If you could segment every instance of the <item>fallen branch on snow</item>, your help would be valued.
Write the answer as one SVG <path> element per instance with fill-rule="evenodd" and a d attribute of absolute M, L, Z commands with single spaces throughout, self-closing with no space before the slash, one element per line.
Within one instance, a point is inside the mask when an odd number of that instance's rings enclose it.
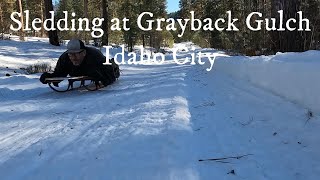
<path fill-rule="evenodd" d="M 201 162 L 202 161 L 214 161 L 221 162 L 222 160 L 233 159 L 240 159 L 247 156 L 254 155 L 252 154 L 247 154 L 246 155 L 236 156 L 226 157 L 218 158 L 206 159 L 202 159 L 198 160 Z"/>
<path fill-rule="evenodd" d="M 313 116 L 314 116 L 312 111 L 310 110 L 308 110 L 307 115 L 308 118 L 306 122 L 305 121 L 305 126 L 309 121 Z"/>

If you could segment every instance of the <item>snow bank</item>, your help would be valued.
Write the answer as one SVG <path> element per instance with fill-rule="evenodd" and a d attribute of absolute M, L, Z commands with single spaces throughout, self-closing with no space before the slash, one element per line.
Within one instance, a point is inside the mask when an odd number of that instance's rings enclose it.
<path fill-rule="evenodd" d="M 310 51 L 302 53 L 279 53 L 273 56 L 247 57 L 243 56 L 231 57 L 217 57 L 215 64 L 215 70 L 223 71 L 234 77 L 248 81 L 273 93 L 289 100 L 315 112 L 320 113 L 320 85 L 319 81 L 320 77 L 320 51 Z"/>

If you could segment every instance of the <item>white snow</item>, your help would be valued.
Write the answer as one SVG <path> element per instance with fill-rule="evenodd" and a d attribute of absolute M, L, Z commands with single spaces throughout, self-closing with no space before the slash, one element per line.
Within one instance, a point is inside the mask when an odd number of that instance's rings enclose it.
<path fill-rule="evenodd" d="M 0 41 L 0 179 L 69 179 L 173 179 L 193 180 L 204 179 L 280 179 L 318 179 L 320 174 L 319 137 L 320 133 L 319 112 L 319 72 L 319 51 L 312 51 L 301 53 L 283 53 L 272 56 L 251 57 L 233 56 L 229 57 L 222 52 L 211 49 L 201 49 L 190 43 L 179 43 L 174 47 L 184 47 L 205 53 L 218 55 L 212 71 L 206 72 L 207 66 L 178 65 L 172 61 L 172 54 L 165 54 L 168 59 L 163 65 L 123 65 L 120 79 L 112 85 L 95 92 L 74 91 L 58 94 L 38 81 L 40 74 L 27 75 L 20 69 L 35 63 L 47 62 L 54 65 L 60 55 L 66 48 L 49 46 L 47 39 L 29 38 L 27 42 L 20 42 L 14 39 Z M 224 159 L 220 161 L 206 161 L 206 159 L 243 156 L 245 157 Z M 180 51 L 179 58 L 190 56 L 190 52 Z M 12 76 L 6 77 L 7 72 Z"/>
<path fill-rule="evenodd" d="M 320 76 L 320 51 L 309 51 L 302 53 L 279 53 L 273 56 L 247 57 L 242 56 L 218 58 L 215 65 L 216 70 L 219 70 L 237 79 L 242 79 L 260 87 L 300 105 L 315 112 L 320 113 L 320 84 L 318 83 Z"/>

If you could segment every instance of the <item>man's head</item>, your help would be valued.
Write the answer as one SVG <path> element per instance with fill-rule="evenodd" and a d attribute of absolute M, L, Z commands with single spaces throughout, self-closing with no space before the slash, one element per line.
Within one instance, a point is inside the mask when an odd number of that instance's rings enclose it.
<path fill-rule="evenodd" d="M 67 46 L 67 53 L 69 57 L 69 58 L 73 64 L 73 65 L 78 66 L 83 62 L 85 55 L 86 57 L 86 52 L 84 43 L 81 40 L 77 39 L 74 39 L 70 40 Z"/>

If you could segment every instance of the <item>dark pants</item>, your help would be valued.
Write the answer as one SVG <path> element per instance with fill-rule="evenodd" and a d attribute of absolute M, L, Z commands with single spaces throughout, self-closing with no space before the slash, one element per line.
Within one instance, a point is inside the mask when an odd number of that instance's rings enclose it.
<path fill-rule="evenodd" d="M 93 78 L 97 81 L 101 81 L 103 85 L 107 86 L 108 85 L 112 84 L 116 79 L 114 71 L 112 66 L 108 65 L 104 65 L 94 71 L 89 73 L 88 76 L 92 77 Z"/>

